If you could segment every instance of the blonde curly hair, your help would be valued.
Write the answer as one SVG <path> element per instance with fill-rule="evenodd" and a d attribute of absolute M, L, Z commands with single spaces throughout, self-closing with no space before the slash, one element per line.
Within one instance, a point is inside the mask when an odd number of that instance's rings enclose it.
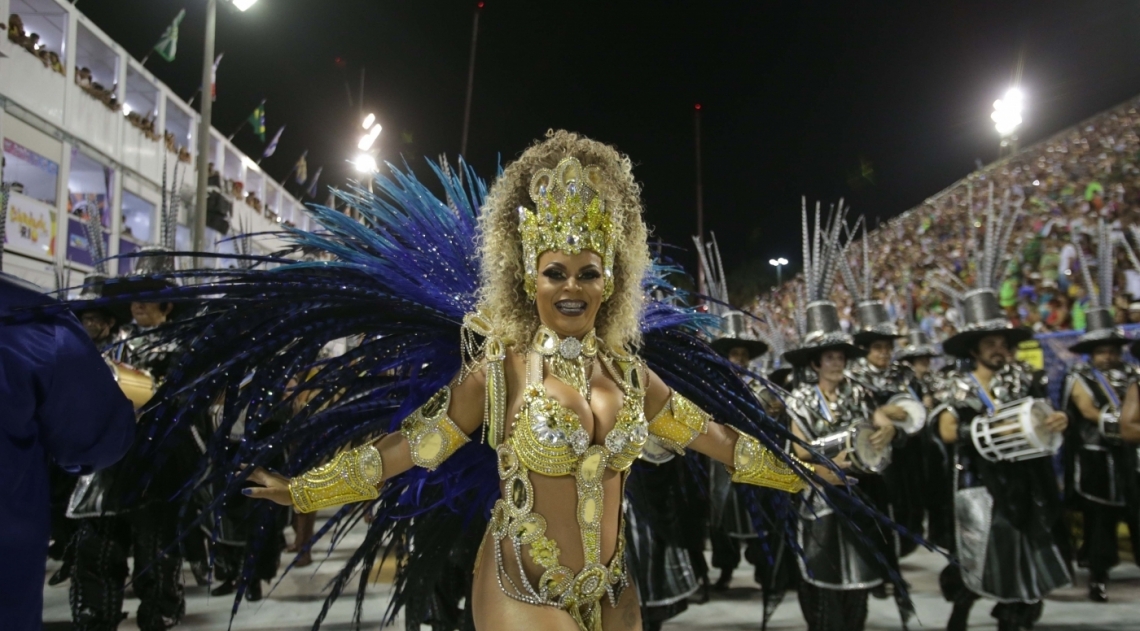
<path fill-rule="evenodd" d="M 585 166 L 598 165 L 608 188 L 601 192 L 614 217 L 614 292 L 600 307 L 595 327 L 598 335 L 612 350 L 632 353 L 640 344 L 640 319 L 644 298 L 642 283 L 650 264 L 646 227 L 642 218 L 641 187 L 633 178 L 631 160 L 611 146 L 565 130 L 548 130 L 545 140 L 537 141 L 506 167 L 490 188 L 479 222 L 478 234 L 481 265 L 480 311 L 492 321 L 497 333 L 511 346 L 518 348 L 528 343 L 539 324 L 537 309 L 525 293 L 523 255 L 519 229 L 518 207 L 534 205 L 529 196 L 530 179 L 540 169 L 553 169 L 564 157 L 575 157 Z"/>

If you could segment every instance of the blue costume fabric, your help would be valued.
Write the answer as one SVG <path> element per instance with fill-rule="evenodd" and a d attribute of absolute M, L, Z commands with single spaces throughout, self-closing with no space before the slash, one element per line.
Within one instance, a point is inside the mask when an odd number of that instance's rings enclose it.
<path fill-rule="evenodd" d="M 73 473 L 88 473 L 115 463 L 131 445 L 135 429 L 135 412 L 80 323 L 68 311 L 49 315 L 43 313 L 4 321 L 0 326 L 0 477 L 0 558 L 4 558 L 4 571 L 0 573 L 0 615 L 5 629 L 37 629 L 41 626 L 43 581 L 49 534 L 49 461 Z M 0 316 L 28 307 L 52 303 L 28 283 L 0 273 Z"/>

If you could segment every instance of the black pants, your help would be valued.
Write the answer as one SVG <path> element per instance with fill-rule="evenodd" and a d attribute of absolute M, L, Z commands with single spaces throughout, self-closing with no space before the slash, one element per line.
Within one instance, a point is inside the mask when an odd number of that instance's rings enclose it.
<path fill-rule="evenodd" d="M 1139 511 L 1129 511 L 1123 507 L 1108 506 L 1086 501 L 1083 506 L 1084 526 L 1084 540 L 1080 556 L 1087 562 L 1093 582 L 1106 582 L 1110 569 L 1119 563 L 1117 528 L 1118 523 L 1124 521 L 1128 527 L 1133 549 L 1140 551 L 1140 528 L 1137 521 L 1140 516 Z"/>
<path fill-rule="evenodd" d="M 1019 602 L 997 603 L 991 612 L 991 616 L 998 620 L 1000 626 L 1009 626 L 1030 629 L 1041 617 L 1043 610 L 1043 600 L 1030 603 Z M 980 597 L 965 586 L 959 566 L 950 564 L 940 573 L 940 587 L 944 598 L 948 601 L 954 603 L 955 610 L 963 610 L 961 615 L 965 616 Z"/>
<path fill-rule="evenodd" d="M 160 631 L 171 628 L 179 622 L 184 612 L 185 604 L 182 580 L 182 560 L 176 544 L 178 517 L 176 507 L 155 503 L 122 515 L 82 519 L 73 540 L 75 561 L 70 590 L 70 601 L 75 631 L 111 631 L 127 616 L 122 610 L 125 583 L 128 576 L 127 559 L 129 553 L 134 552 L 133 589 L 141 601 L 137 615 L 138 627 L 144 631 Z"/>
<path fill-rule="evenodd" d="M 718 527 L 712 527 L 709 532 L 712 551 L 711 565 L 715 568 L 725 571 L 733 571 L 741 563 L 741 545 L 751 547 L 757 541 L 757 537 L 739 538 L 730 536 L 724 528 Z"/>
<path fill-rule="evenodd" d="M 860 631 L 864 628 L 868 612 L 868 599 L 870 590 L 836 590 L 821 588 L 804 580 L 800 582 L 798 591 L 800 606 L 807 624 L 808 631 Z"/>

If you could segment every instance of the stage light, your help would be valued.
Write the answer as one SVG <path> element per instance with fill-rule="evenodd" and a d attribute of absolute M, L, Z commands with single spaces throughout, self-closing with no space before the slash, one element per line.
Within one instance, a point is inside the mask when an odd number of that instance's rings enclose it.
<path fill-rule="evenodd" d="M 376 118 L 374 114 L 370 113 L 365 118 L 363 121 L 362 126 L 363 129 L 370 129 L 375 122 Z"/>
<path fill-rule="evenodd" d="M 375 173 L 378 169 L 378 165 L 376 160 L 371 154 L 359 154 L 352 163 L 358 172 L 365 173 Z"/>
<path fill-rule="evenodd" d="M 233 0 L 233 4 L 238 10 L 243 12 L 247 10 L 255 4 L 258 0 Z"/>
<path fill-rule="evenodd" d="M 995 124 L 995 128 L 1002 137 L 1012 136 L 1023 120 L 1022 115 L 1024 100 L 1024 95 L 1019 88 L 1009 88 L 1002 99 L 994 101 L 994 110 L 991 117 Z"/>

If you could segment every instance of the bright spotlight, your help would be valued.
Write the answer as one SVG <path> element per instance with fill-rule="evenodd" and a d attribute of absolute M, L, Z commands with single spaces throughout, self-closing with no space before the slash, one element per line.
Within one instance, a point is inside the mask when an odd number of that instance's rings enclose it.
<path fill-rule="evenodd" d="M 362 151 L 366 151 L 370 149 L 380 134 L 381 132 L 381 125 L 377 124 L 371 128 L 367 134 L 362 137 L 358 144 L 358 148 Z"/>
<path fill-rule="evenodd" d="M 369 113 L 365 118 L 362 124 L 362 128 L 368 129 L 372 126 L 376 119 L 375 114 Z"/>
<path fill-rule="evenodd" d="M 233 0 L 234 6 L 239 10 L 243 12 L 247 10 L 257 2 L 257 0 Z"/>
<path fill-rule="evenodd" d="M 353 164 L 357 171 L 363 173 L 375 173 L 378 169 L 377 161 L 374 157 L 368 154 L 360 154 L 354 159 Z"/>
<path fill-rule="evenodd" d="M 1002 99 L 994 101 L 994 110 L 991 117 L 999 134 L 1004 137 L 1012 135 L 1017 128 L 1023 121 L 1022 114 L 1024 102 L 1024 96 L 1019 88 L 1009 88 Z"/>

